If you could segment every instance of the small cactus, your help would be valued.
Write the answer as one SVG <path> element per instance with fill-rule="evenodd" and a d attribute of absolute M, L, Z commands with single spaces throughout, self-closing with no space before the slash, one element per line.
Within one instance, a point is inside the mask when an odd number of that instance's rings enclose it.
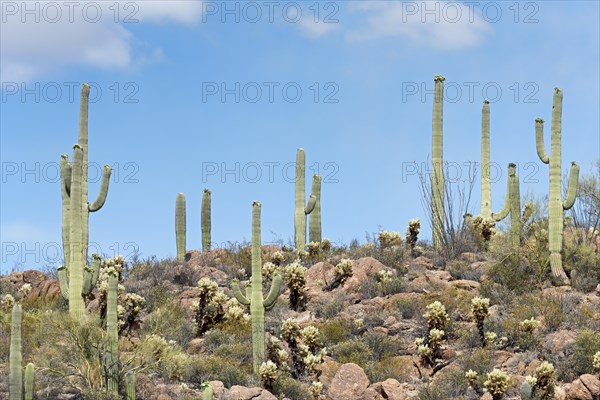
<path fill-rule="evenodd" d="M 131 372 L 126 375 L 125 379 L 126 387 L 127 400 L 135 400 L 136 398 L 136 378 L 135 373 Z"/>
<path fill-rule="evenodd" d="M 498 369 L 494 369 L 489 373 L 487 375 L 487 379 L 484 383 L 485 388 L 492 396 L 492 400 L 501 400 L 503 397 L 509 386 L 509 376 L 504 372 Z"/>
<path fill-rule="evenodd" d="M 307 268 L 301 265 L 297 260 L 285 267 L 284 274 L 284 280 L 290 291 L 289 302 L 290 309 L 300 312 L 305 310 L 307 305 L 306 288 L 306 278 Z"/>
<path fill-rule="evenodd" d="M 334 273 L 334 279 L 323 289 L 326 291 L 330 291 L 342 285 L 353 275 L 352 268 L 353 262 L 349 259 L 343 259 L 335 266 Z"/>
<path fill-rule="evenodd" d="M 34 380 L 35 368 L 33 363 L 28 363 L 25 370 L 25 395 L 24 400 L 31 400 L 33 399 L 34 387 Z"/>
<path fill-rule="evenodd" d="M 203 388 L 202 396 L 202 400 L 212 400 L 213 398 L 213 392 L 212 385 L 208 382 L 204 382 L 206 383 L 202 383 L 201 387 Z"/>
<path fill-rule="evenodd" d="M 273 386 L 277 376 L 277 366 L 272 361 L 268 360 L 267 362 L 263 362 L 260 367 L 259 371 L 262 384 L 264 388 L 268 390 L 272 390 Z"/>
<path fill-rule="evenodd" d="M 406 246 L 408 251 L 410 252 L 411 256 L 416 257 L 415 248 L 418 240 L 418 236 L 420 232 L 421 225 L 419 219 L 411 219 L 408 224 L 408 227 L 406 233 Z"/>
<path fill-rule="evenodd" d="M 472 314 L 476 322 L 483 348 L 489 341 L 489 337 L 486 341 L 486 334 L 484 330 L 484 319 L 489 315 L 490 300 L 486 298 L 478 297 L 474 297 L 471 302 L 472 308 Z"/>
<path fill-rule="evenodd" d="M 394 246 L 400 246 L 402 243 L 402 237 L 400 232 L 381 231 L 378 237 L 381 248 L 388 248 Z"/>

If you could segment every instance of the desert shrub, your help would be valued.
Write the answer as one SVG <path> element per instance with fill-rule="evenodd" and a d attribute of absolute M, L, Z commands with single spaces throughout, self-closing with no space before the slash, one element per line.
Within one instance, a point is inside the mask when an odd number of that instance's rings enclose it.
<path fill-rule="evenodd" d="M 594 354 L 600 350 L 600 332 L 587 329 L 584 329 L 579 333 L 573 346 L 573 355 L 567 367 L 570 373 L 575 377 L 588 373 L 593 373 L 593 360 Z"/>
<path fill-rule="evenodd" d="M 280 375 L 275 381 L 273 387 L 272 393 L 277 396 L 283 395 L 287 398 L 291 399 L 304 400 L 313 400 L 313 397 L 308 389 L 298 381 L 288 376 Z"/>
<path fill-rule="evenodd" d="M 370 299 L 376 297 L 382 297 L 408 291 L 404 283 L 396 273 L 388 270 L 381 270 L 378 274 L 374 275 L 368 276 L 366 280 L 362 281 L 359 288 L 361 299 Z"/>
<path fill-rule="evenodd" d="M 159 376 L 169 380 L 181 381 L 183 382 L 188 380 L 191 374 L 190 365 L 191 357 L 185 353 L 179 345 L 173 340 L 168 340 L 157 335 L 152 334 L 146 336 L 142 339 L 137 347 L 133 363 L 139 367 L 143 367 Z"/>
<path fill-rule="evenodd" d="M 349 300 L 345 294 L 341 293 L 335 293 L 334 296 L 325 296 L 321 298 L 318 302 L 315 302 L 313 309 L 316 317 L 319 318 L 331 319 L 336 317 L 344 308 L 349 302 Z"/>
<path fill-rule="evenodd" d="M 322 336 L 324 344 L 328 347 L 346 341 L 352 337 L 352 333 L 353 327 L 351 322 L 343 318 L 337 318 L 328 320 L 318 326 Z"/>
<path fill-rule="evenodd" d="M 372 357 L 373 355 L 371 348 L 364 342 L 358 339 L 352 339 L 335 345 L 330 348 L 333 358 L 338 362 L 343 364 L 346 363 L 354 363 L 364 368 Z"/>
<path fill-rule="evenodd" d="M 458 363 L 464 371 L 472 370 L 478 373 L 480 376 L 489 371 L 491 371 L 494 365 L 494 361 L 492 355 L 494 350 L 481 349 L 477 349 L 472 352 L 459 357 Z"/>
<path fill-rule="evenodd" d="M 482 273 L 476 270 L 472 270 L 467 262 L 460 260 L 454 260 L 447 263 L 446 270 L 456 279 L 479 281 L 482 275 Z"/>
<path fill-rule="evenodd" d="M 147 335 L 154 334 L 169 340 L 174 340 L 178 343 L 187 343 L 194 337 L 194 325 L 187 320 L 185 312 L 177 300 L 171 298 L 163 303 L 150 314 L 146 318 L 144 322 L 142 332 Z"/>
<path fill-rule="evenodd" d="M 454 398 L 465 395 L 469 385 L 468 381 L 465 377 L 465 373 L 460 369 L 455 368 L 436 377 L 434 381 L 435 386 L 439 389 L 446 393 L 449 397 Z"/>
<path fill-rule="evenodd" d="M 592 244 L 586 243 L 578 243 L 577 236 L 572 234 L 565 237 L 564 244 L 564 255 L 563 260 L 566 270 L 570 276 L 572 286 L 578 290 L 585 292 L 592 292 L 600 282 L 600 256 Z"/>
<path fill-rule="evenodd" d="M 239 364 L 232 360 L 222 358 L 212 355 L 202 355 L 192 359 L 190 366 L 190 382 L 197 385 L 214 380 L 218 380 L 222 381 L 225 387 L 229 388 L 234 385 L 239 385 L 246 386 L 249 382 L 249 375 L 252 371 L 251 365 L 245 365 Z"/>
<path fill-rule="evenodd" d="M 376 361 L 396 355 L 401 346 L 401 344 L 399 340 L 395 338 L 367 331 L 360 339 L 368 346 L 371 351 L 372 356 L 372 360 Z"/>
<path fill-rule="evenodd" d="M 448 400 L 447 394 L 443 390 L 443 388 L 440 388 L 430 383 L 423 385 L 420 387 L 416 398 L 419 400 Z"/>
<path fill-rule="evenodd" d="M 409 298 L 402 298 L 394 300 L 394 306 L 396 310 L 401 314 L 402 319 L 411 319 L 417 316 L 420 312 L 423 307 L 421 303 L 421 298 L 416 298 L 413 297 Z"/>
<path fill-rule="evenodd" d="M 406 360 L 399 357 L 387 357 L 377 361 L 368 363 L 366 367 L 365 372 L 371 382 L 381 382 L 387 379 L 395 379 L 401 382 L 411 382 L 414 367 L 411 363 L 407 363 Z"/>

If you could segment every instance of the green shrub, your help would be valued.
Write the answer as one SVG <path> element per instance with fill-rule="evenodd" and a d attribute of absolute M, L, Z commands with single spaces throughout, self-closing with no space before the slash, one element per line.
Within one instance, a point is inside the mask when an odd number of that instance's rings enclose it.
<path fill-rule="evenodd" d="M 237 363 L 233 360 L 221 358 L 213 355 L 207 356 L 202 356 L 192 359 L 190 366 L 191 371 L 190 382 L 197 385 L 214 380 L 221 380 L 227 389 L 235 385 L 239 385 L 246 386 L 249 382 L 249 376 L 252 372 L 252 365 L 242 365 Z"/>
<path fill-rule="evenodd" d="M 414 366 L 410 363 L 407 363 L 406 360 L 400 357 L 387 357 L 375 362 L 368 363 L 365 369 L 365 372 L 371 382 L 381 382 L 387 379 L 395 379 L 401 382 L 410 382 L 413 377 Z"/>
<path fill-rule="evenodd" d="M 577 376 L 588 373 L 593 373 L 593 360 L 594 354 L 600 350 L 600 332 L 584 329 L 579 333 L 573 346 L 573 351 L 572 362 L 569 368 L 575 376 Z"/>
<path fill-rule="evenodd" d="M 313 397 L 308 389 L 298 381 L 288 376 L 280 375 L 273 385 L 273 389 L 272 393 L 277 396 L 283 395 L 287 398 L 297 400 L 313 400 Z"/>
<path fill-rule="evenodd" d="M 321 332 L 323 340 L 325 346 L 330 347 L 333 345 L 349 340 L 352 336 L 352 330 L 353 328 L 352 323 L 342 318 L 338 318 L 326 321 L 320 325 L 318 325 L 319 331 Z"/>
<path fill-rule="evenodd" d="M 159 307 L 155 308 L 153 312 L 148 315 L 145 320 L 143 326 L 143 333 L 147 335 L 154 334 L 169 340 L 174 340 L 178 343 L 185 344 L 189 342 L 194 336 L 194 324 L 186 318 L 186 314 L 179 302 L 171 297 L 164 300 Z"/>
<path fill-rule="evenodd" d="M 371 348 L 364 342 L 358 339 L 353 339 L 338 344 L 331 347 L 332 357 L 338 362 L 343 364 L 346 363 L 354 363 L 364 368 L 373 356 Z"/>

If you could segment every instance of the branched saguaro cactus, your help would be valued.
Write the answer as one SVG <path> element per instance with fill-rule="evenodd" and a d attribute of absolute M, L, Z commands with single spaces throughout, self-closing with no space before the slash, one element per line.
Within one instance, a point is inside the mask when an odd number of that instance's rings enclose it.
<path fill-rule="evenodd" d="M 320 243 L 322 239 L 321 224 L 321 188 L 322 178 L 318 174 L 314 174 L 313 179 L 311 192 L 315 197 L 315 204 L 314 208 L 310 214 L 309 221 L 309 238 L 310 242 Z"/>
<path fill-rule="evenodd" d="M 434 86 L 435 84 L 432 125 L 432 168 L 431 186 L 432 194 L 431 198 L 432 214 L 431 219 L 433 227 L 433 244 L 436 249 L 440 249 L 444 241 L 444 223 L 445 219 L 444 202 L 444 189 L 445 183 L 443 167 L 443 101 L 444 77 L 437 74 L 434 78 Z"/>
<path fill-rule="evenodd" d="M 520 191 L 519 179 L 516 173 L 516 166 L 513 162 L 508 165 L 508 178 L 507 191 L 504 205 L 502 209 L 499 213 L 492 213 L 492 218 L 497 222 L 502 221 L 510 212 L 511 216 L 511 221 L 510 236 L 512 245 L 515 249 L 519 247 L 520 243 L 521 227 L 521 214 Z"/>
<path fill-rule="evenodd" d="M 104 354 L 105 360 L 104 366 L 107 376 L 107 385 L 109 393 L 118 394 L 119 376 L 119 370 L 118 327 L 118 313 L 117 309 L 118 289 L 118 273 L 114 270 L 109 272 L 108 281 L 107 310 L 106 320 L 107 340 L 107 347 Z"/>
<path fill-rule="evenodd" d="M 250 306 L 252 326 L 253 354 L 253 365 L 254 373 L 258 376 L 260 367 L 264 360 L 265 356 L 265 337 L 264 312 L 273 308 L 279 296 L 279 292 L 282 281 L 282 276 L 278 273 L 274 275 L 268 295 L 264 298 L 262 290 L 262 271 L 261 248 L 261 203 L 255 200 L 252 204 L 252 243 L 251 254 L 252 270 L 251 283 L 246 289 L 246 295 L 241 293 L 238 280 L 232 280 L 232 287 L 235 297 L 241 304 Z"/>
<path fill-rule="evenodd" d="M 94 286 L 94 263 L 91 270 L 87 266 L 87 256 L 89 236 L 88 222 L 90 213 L 100 210 L 104 204 L 107 196 L 112 169 L 109 165 L 105 165 L 103 171 L 100 191 L 94 203 L 88 203 L 88 110 L 90 86 L 83 83 L 81 91 L 78 143 L 73 147 L 73 165 L 69 164 L 68 155 L 62 155 L 60 164 L 62 203 L 62 236 L 65 265 L 58 269 L 59 279 L 61 283 L 61 291 L 64 297 L 68 297 L 70 314 L 78 320 L 84 315 L 84 303 L 83 296 L 87 295 L 84 285 Z"/>
<path fill-rule="evenodd" d="M 211 246 L 211 191 L 208 189 L 204 189 L 202 200 L 201 209 L 201 221 L 202 239 L 202 243 L 203 251 L 209 251 Z"/>
<path fill-rule="evenodd" d="M 178 261 L 185 261 L 186 247 L 186 201 L 184 193 L 178 193 L 176 200 L 176 216 L 175 220 L 176 236 L 177 258 Z"/>
<path fill-rule="evenodd" d="M 564 211 L 572 207 L 576 198 L 578 186 L 579 167 L 575 161 L 572 162 L 566 199 L 562 201 L 562 188 L 561 175 L 562 161 L 561 157 L 562 115 L 562 105 L 563 93 L 560 88 L 555 88 L 553 98 L 551 136 L 551 152 L 549 157 L 545 151 L 543 133 L 543 120 L 539 118 L 535 120 L 536 144 L 537 154 L 542 162 L 549 165 L 549 177 L 550 183 L 549 187 L 548 210 L 550 263 L 553 275 L 568 285 L 568 279 L 562 266 L 562 255 L 561 257 L 563 235 Z"/>
<path fill-rule="evenodd" d="M 490 110 L 489 101 L 485 100 L 482 107 L 481 141 L 481 208 L 480 215 L 484 218 L 490 218 L 492 213 L 491 206 L 491 192 L 490 169 Z"/>
<path fill-rule="evenodd" d="M 295 196 L 295 212 L 294 216 L 295 238 L 296 250 L 304 250 L 306 243 L 306 216 L 314 210 L 317 199 L 315 195 L 311 194 L 308 202 L 305 207 L 306 196 L 305 191 L 305 149 L 299 148 L 296 155 Z"/>

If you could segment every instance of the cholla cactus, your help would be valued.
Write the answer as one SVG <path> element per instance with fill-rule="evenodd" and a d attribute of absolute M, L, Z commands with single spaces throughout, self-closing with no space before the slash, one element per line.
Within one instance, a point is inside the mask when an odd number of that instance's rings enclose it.
<path fill-rule="evenodd" d="M 308 253 L 310 258 L 315 258 L 319 257 L 321 249 L 320 243 L 318 242 L 310 241 L 306 246 Z"/>
<path fill-rule="evenodd" d="M 198 338 L 216 324 L 223 321 L 225 319 L 226 311 L 226 305 L 230 299 L 222 292 L 218 291 L 218 287 L 217 283 L 207 278 L 203 278 L 198 281 L 197 285 L 200 290 L 200 297 L 198 303 L 194 306 L 196 325 L 196 335 Z"/>
<path fill-rule="evenodd" d="M 32 289 L 32 285 L 28 283 L 25 283 L 19 288 L 19 292 L 22 293 L 23 297 L 25 297 L 30 293 Z"/>
<path fill-rule="evenodd" d="M 263 264 L 262 269 L 263 278 L 266 280 L 271 281 L 274 275 L 274 273 L 279 269 L 278 265 L 272 262 L 267 262 Z"/>
<path fill-rule="evenodd" d="M 393 272 L 388 270 L 380 270 L 377 275 L 377 280 L 382 283 L 385 284 L 389 283 L 392 279 L 393 275 Z"/>
<path fill-rule="evenodd" d="M 129 293 L 125 295 L 124 306 L 118 305 L 119 334 L 123 335 L 128 332 L 131 328 L 139 319 L 140 315 L 146 304 L 145 299 L 140 295 L 133 293 Z"/>
<path fill-rule="evenodd" d="M 298 260 L 297 260 L 285 267 L 284 274 L 284 280 L 290 291 L 289 301 L 289 305 L 292 310 L 299 311 L 305 311 L 307 303 L 306 292 L 306 275 L 307 269 L 300 264 Z"/>
<path fill-rule="evenodd" d="M 491 239 L 495 232 L 495 221 L 490 218 L 484 218 L 480 216 L 477 216 L 470 219 L 470 225 L 473 230 L 476 234 L 483 242 L 485 247 L 487 244 Z"/>
<path fill-rule="evenodd" d="M 415 255 L 415 249 L 418 238 L 420 231 L 421 224 L 419 219 L 410 219 L 408 225 L 406 233 L 406 245 L 407 249 L 414 258 Z"/>
<path fill-rule="evenodd" d="M 296 256 L 298 260 L 304 261 L 308 259 L 309 257 L 309 252 L 303 249 L 300 249 L 296 251 Z"/>
<path fill-rule="evenodd" d="M 492 346 L 496 344 L 497 334 L 494 332 L 487 331 L 489 332 L 485 332 L 484 338 L 486 346 Z"/>
<path fill-rule="evenodd" d="M 465 373 L 465 377 L 468 381 L 470 386 L 474 387 L 476 385 L 478 377 L 478 373 L 475 371 L 471 369 L 470 369 Z"/>
<path fill-rule="evenodd" d="M 293 377 L 297 378 L 307 373 L 312 374 L 316 372 L 316 367 L 322 363 L 326 354 L 326 348 L 320 348 L 320 331 L 315 327 L 309 326 L 301 329 L 297 321 L 290 318 L 283 322 L 281 332 L 281 337 L 286 343 L 291 355 L 291 365 L 289 369 Z M 286 363 L 288 355 L 287 352 L 283 354 L 276 353 L 280 350 L 280 341 L 273 339 L 270 344 L 272 348 L 270 353 L 276 355 L 278 361 L 283 363 L 282 357 L 285 356 Z"/>
<path fill-rule="evenodd" d="M 277 266 L 281 266 L 284 261 L 285 257 L 282 251 L 275 251 L 271 256 L 271 262 Z"/>
<path fill-rule="evenodd" d="M 593 357 L 593 368 L 596 372 L 600 373 L 600 351 L 599 351 L 595 353 Z"/>
<path fill-rule="evenodd" d="M 547 361 L 543 361 L 535 370 L 535 383 L 532 387 L 532 394 L 539 394 L 539 398 L 542 400 L 550 400 L 554 398 L 555 382 L 555 376 L 554 378 L 555 369 L 553 365 Z"/>
<path fill-rule="evenodd" d="M 521 330 L 522 331 L 526 333 L 533 333 L 536 328 L 539 327 L 540 323 L 532 317 L 531 319 L 528 319 L 521 321 L 519 325 Z"/>
<path fill-rule="evenodd" d="M 309 389 L 312 396 L 313 396 L 313 400 L 320 400 L 324 397 L 321 394 L 321 393 L 323 389 L 323 385 L 321 382 L 317 381 L 313 381 L 311 384 Z"/>
<path fill-rule="evenodd" d="M 484 329 L 484 319 L 489 315 L 490 300 L 486 298 L 478 297 L 474 297 L 471 302 L 472 308 L 472 313 L 477 325 L 482 345 L 484 348 L 487 342 L 486 339 L 486 335 Z"/>
<path fill-rule="evenodd" d="M 330 291 L 342 285 L 353 275 L 352 268 L 353 262 L 349 259 L 343 259 L 335 266 L 334 273 L 334 277 L 333 281 L 324 288 L 325 291 Z"/>
<path fill-rule="evenodd" d="M 331 251 L 332 245 L 331 241 L 327 238 L 326 238 L 322 240 L 321 244 L 321 248 L 323 252 L 328 253 Z"/>
<path fill-rule="evenodd" d="M 321 340 L 320 336 L 321 336 L 320 332 L 317 327 L 312 326 L 308 326 L 303 328 L 300 333 L 303 341 L 308 347 L 310 352 L 316 352 L 320 344 Z"/>
<path fill-rule="evenodd" d="M 400 246 L 402 243 L 402 237 L 400 233 L 401 232 L 381 231 L 378 236 L 380 245 L 382 249 L 394 246 Z"/>
<path fill-rule="evenodd" d="M 15 301 L 14 297 L 10 294 L 5 294 L 0 302 L 0 306 L 5 312 L 9 312 L 13 307 L 15 303 Z"/>
<path fill-rule="evenodd" d="M 435 301 L 426 307 L 427 311 L 423 316 L 427 322 L 428 329 L 442 329 L 449 320 L 449 317 L 444 306 L 439 301 Z"/>
<path fill-rule="evenodd" d="M 121 279 L 123 270 L 125 264 L 123 256 L 118 255 L 113 258 L 98 260 L 99 264 L 98 283 L 97 282 L 98 290 L 98 298 L 100 310 L 100 315 L 102 319 L 106 319 L 107 305 L 107 301 L 109 286 L 109 276 L 115 276 L 118 283 Z M 124 293 L 125 289 L 123 285 L 119 284 L 117 286 L 118 295 Z M 88 267 L 84 267 L 84 269 Z"/>
<path fill-rule="evenodd" d="M 282 337 L 286 342 L 293 341 L 298 341 L 300 338 L 301 329 L 297 321 L 292 318 L 288 318 L 282 323 L 281 332 Z"/>
<path fill-rule="evenodd" d="M 509 376 L 504 372 L 498 369 L 494 369 L 493 371 L 487 374 L 487 379 L 483 384 L 485 388 L 492 396 L 492 400 L 501 400 L 508 388 L 509 384 Z"/>
<path fill-rule="evenodd" d="M 226 306 L 226 311 L 224 317 L 225 321 L 232 323 L 248 322 L 251 318 L 249 314 L 245 313 L 244 309 L 237 299 L 232 298 L 227 301 Z"/>
<path fill-rule="evenodd" d="M 268 390 L 272 390 L 275 381 L 277 376 L 277 366 L 272 361 L 268 360 L 267 362 L 263 362 L 260 367 L 259 372 L 262 383 L 264 388 Z"/>

